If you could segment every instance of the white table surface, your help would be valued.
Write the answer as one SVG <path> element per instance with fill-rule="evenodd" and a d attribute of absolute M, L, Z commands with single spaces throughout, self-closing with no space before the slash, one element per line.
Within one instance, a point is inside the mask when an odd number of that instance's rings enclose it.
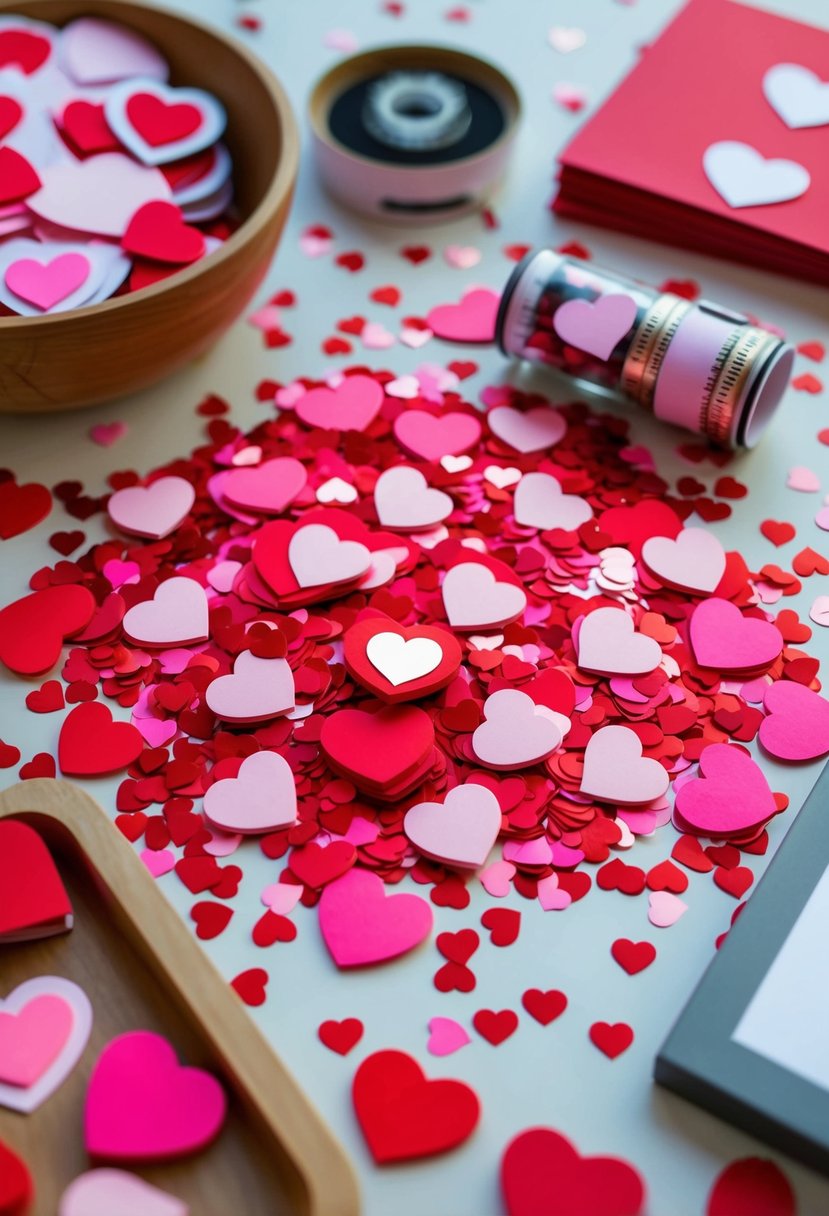
<path fill-rule="evenodd" d="M 616 1153 L 634 1162 L 648 1181 L 650 1216 L 696 1216 L 721 1166 L 733 1158 L 759 1153 L 777 1158 L 796 1188 L 801 1216 L 829 1212 L 829 1182 L 651 1084 L 654 1054 L 707 963 L 736 903 L 705 876 L 691 875 L 687 914 L 669 931 L 651 927 L 645 901 L 596 890 L 563 915 L 546 914 L 512 894 L 506 902 L 523 910 L 520 939 L 504 952 L 483 941 L 473 963 L 479 983 L 473 995 L 437 993 L 431 979 L 441 960 L 432 945 L 387 968 L 339 974 L 321 943 L 313 913 L 297 908 L 298 940 L 263 952 L 253 946 L 249 931 L 262 910 L 258 896 L 276 870 L 251 843 L 237 855 L 246 872 L 229 929 L 205 948 L 228 979 L 248 967 L 265 965 L 271 976 L 266 1005 L 251 1012 L 344 1142 L 360 1175 L 367 1216 L 499 1216 L 498 1161 L 510 1137 L 525 1127 L 543 1123 L 566 1133 L 584 1153 Z M 554 155 L 583 119 L 554 105 L 549 94 L 556 79 L 583 85 L 593 108 L 633 64 L 638 51 L 678 7 L 674 0 L 614 1 L 470 0 L 471 21 L 462 25 L 443 19 L 451 0 L 410 0 L 400 20 L 383 13 L 378 0 L 284 0 L 278 5 L 259 0 L 181 0 L 177 7 L 231 30 L 243 11 L 262 16 L 264 29 L 242 36 L 277 69 L 301 116 L 311 83 L 341 54 L 323 44 L 331 29 L 349 29 L 362 48 L 388 41 L 446 41 L 486 55 L 509 70 L 521 88 L 526 114 L 515 164 L 495 206 L 501 227 L 487 232 L 477 216 L 439 227 L 406 230 L 372 225 L 342 210 L 319 191 L 306 145 L 295 206 L 277 258 L 258 300 L 285 286 L 297 291 L 300 306 L 284 316 L 293 344 L 271 352 L 243 318 L 206 358 L 150 392 L 84 413 L 0 420 L 0 465 L 12 466 L 20 481 L 80 478 L 94 495 L 114 468 L 134 467 L 142 473 L 168 457 L 190 451 L 204 431 L 193 409 L 206 392 L 218 392 L 233 404 L 232 421 L 250 427 L 266 414 L 252 393 L 258 380 L 322 374 L 350 360 L 322 356 L 319 343 L 354 311 L 392 327 L 392 311 L 367 300 L 370 289 L 391 281 L 404 291 L 400 314 L 422 314 L 431 304 L 458 298 L 471 283 L 500 287 L 512 266 L 500 251 L 511 242 L 556 245 L 569 238 L 585 242 L 600 262 L 648 281 L 695 277 L 709 298 L 775 321 L 796 341 L 828 337 L 826 291 L 757 271 L 555 220 L 548 210 Z M 412 1051 L 432 1076 L 456 1076 L 474 1085 L 484 1105 L 480 1128 L 460 1150 L 420 1165 L 375 1169 L 350 1111 L 350 1080 L 360 1059 L 383 1046 Z M 815 437 L 827 420 L 828 396 L 790 392 L 765 441 L 729 469 L 752 488 L 727 522 L 713 526 L 727 548 L 739 547 L 754 570 L 767 561 L 787 562 L 805 545 L 829 549 L 813 518 L 823 495 L 799 494 L 784 486 L 789 467 L 812 467 L 829 492 L 829 451 Z M 57 505 L 47 522 L 0 547 L 0 603 L 24 594 L 31 571 L 57 558 L 46 542 L 53 530 L 83 526 L 91 543 L 104 537 L 100 517 L 79 526 Z M 473 1044 L 440 1061 L 425 1051 L 427 1021 L 440 1014 L 468 1024 L 475 1009 L 513 1007 L 521 1015 L 519 1032 L 495 1049 L 472 1032 Z M 63 714 L 33 715 L 24 706 L 29 684 L 4 674 L 0 678 L 0 737 L 21 746 L 25 760 L 40 749 L 54 752 Z M 325 258 L 310 260 L 298 249 L 299 232 L 316 221 L 334 229 L 337 251 L 360 249 L 367 255 L 367 268 L 352 276 Z M 769 829 L 775 848 L 820 771 L 818 763 L 792 769 L 763 760 L 773 788 L 787 791 L 793 807 Z M 648 444 L 666 478 L 692 472 L 712 483 L 714 472 L 690 467 L 676 456 L 677 435 L 637 416 L 632 441 Z M 321 1046 L 315 1034 L 321 1020 L 357 1015 L 366 1023 L 365 1038 L 345 1060 Z M 521 1010 L 520 993 L 530 986 L 563 988 L 571 1004 L 562 1019 L 544 1029 Z M 588 1043 L 587 1029 L 594 1020 L 629 1021 L 637 1036 L 632 1048 L 612 1063 Z M 610 943 L 619 936 L 655 941 L 658 962 L 631 979 L 609 958 Z M 435 342 L 418 353 L 402 346 L 356 357 L 404 372 L 424 361 L 454 358 L 457 352 Z M 464 912 L 436 909 L 436 931 L 476 925 L 490 898 L 473 882 L 473 904 Z M 474 352 L 483 370 L 463 387 L 472 400 L 483 385 L 513 375 L 496 350 Z M 637 845 L 628 859 L 646 868 L 669 854 L 675 835 L 670 827 Z M 587 45 L 568 56 L 554 52 L 545 38 L 552 23 L 585 28 Z M 448 243 L 477 245 L 484 253 L 479 266 L 464 272 L 446 265 L 439 253 Z M 791 519 L 798 527 L 797 539 L 778 551 L 757 530 L 763 518 Z M 116 420 L 127 423 L 129 436 L 107 451 L 89 441 L 91 424 Z M 787 15 L 829 24 L 823 0 L 779 0 Z M 159 885 L 185 918 L 195 900 L 172 873 Z M 438 254 L 425 266 L 413 268 L 396 253 L 402 244 L 423 242 Z M 826 581 L 813 576 L 799 597 L 782 601 L 805 616 Z M 86 783 L 102 804 L 113 810 L 118 778 Z M 829 632 L 816 626 L 808 652 L 829 658 Z M 797 371 L 822 370 L 799 358 Z M 768 859 L 750 859 L 758 876 Z"/>

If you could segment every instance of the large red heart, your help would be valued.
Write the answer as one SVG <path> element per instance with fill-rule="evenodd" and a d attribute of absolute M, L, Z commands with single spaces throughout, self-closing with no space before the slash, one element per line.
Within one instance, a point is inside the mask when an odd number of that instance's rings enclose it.
<path fill-rule="evenodd" d="M 13 481 L 0 482 L 0 538 L 9 539 L 30 529 L 43 520 L 50 512 L 52 505 L 52 498 L 48 488 L 38 483 L 19 485 Z M 0 113 L 0 126 L 2 122 L 2 113 Z"/>
<path fill-rule="evenodd" d="M 21 941 L 49 936 L 72 928 L 72 906 L 52 857 L 38 833 L 26 824 L 13 820 L 3 820 L 0 826 L 0 941 Z"/>
<path fill-rule="evenodd" d="M 122 246 L 127 252 L 156 261 L 177 265 L 189 264 L 199 259 L 205 252 L 205 238 L 199 230 L 189 226 L 184 222 L 181 211 L 175 204 L 161 200 L 147 202 L 135 212 L 122 239 Z"/>
<path fill-rule="evenodd" d="M 392 703 L 417 699 L 428 695 L 446 686 L 457 673 L 462 657 L 461 645 L 448 630 L 426 625 L 404 627 L 385 615 L 373 615 L 357 621 L 346 633 L 344 640 L 344 661 L 352 677 L 383 700 Z M 397 684 L 392 683 L 369 659 L 365 649 L 373 637 L 384 634 L 393 634 L 407 642 L 420 638 L 436 642 L 442 650 L 442 658 L 439 665 L 425 675 Z"/>
<path fill-rule="evenodd" d="M 480 1108 L 477 1096 L 470 1087 L 459 1081 L 446 1079 L 428 1080 L 415 1060 L 402 1051 L 384 1050 L 369 1056 L 359 1067 L 353 1081 L 352 1096 L 357 1117 L 371 1153 L 378 1164 L 404 1161 L 444 1152 L 464 1142 L 478 1123 Z"/>
<path fill-rule="evenodd" d="M 51 668 L 59 659 L 63 641 L 84 629 L 92 618 L 96 605 L 93 596 L 87 588 L 69 584 L 49 587 L 26 596 L 0 610 L 0 661 L 17 674 L 30 676 L 43 673 Z"/>
<path fill-rule="evenodd" d="M 508 1216 L 606 1216 L 639 1216 L 644 1204 L 645 1190 L 642 1179 L 630 1165 L 620 1159 L 611 1157 L 582 1157 L 567 1139 L 552 1129 L 537 1127 L 526 1130 L 514 1138 L 507 1148 L 501 1163 L 501 1182 Z"/>
<path fill-rule="evenodd" d="M 5 1216 L 22 1216 L 28 1209 L 34 1193 L 32 1179 L 26 1164 L 7 1145 L 0 1141 L 0 1215 Z"/>
<path fill-rule="evenodd" d="M 630 507 L 623 506 L 607 508 L 599 517 L 598 522 L 601 531 L 608 534 L 616 545 L 626 545 L 638 560 L 645 540 L 653 536 L 662 536 L 674 540 L 682 529 L 682 523 L 674 511 L 666 504 L 657 499 L 649 498 L 641 501 Z"/>
<path fill-rule="evenodd" d="M 431 719 L 424 711 L 410 705 L 384 706 L 375 714 L 356 709 L 341 709 L 324 720 L 320 738 L 322 748 L 329 762 L 336 770 L 349 775 L 358 783 L 366 782 L 372 787 L 392 786 L 421 764 L 434 745 L 434 730 Z"/>
<path fill-rule="evenodd" d="M 143 749 L 143 739 L 138 730 L 130 723 L 113 721 L 111 713 L 107 706 L 96 700 L 76 706 L 64 721 L 58 740 L 58 759 L 61 770 L 65 775 L 86 776 L 114 773 L 126 767 L 135 760 Z"/>
<path fill-rule="evenodd" d="M 797 1205 L 791 1186 L 779 1167 L 771 1160 L 753 1157 L 732 1161 L 716 1179 L 706 1206 L 706 1216 L 795 1216 Z"/>
<path fill-rule="evenodd" d="M 26 158 L 9 146 L 0 147 L 0 205 L 15 203 L 29 196 L 39 189 L 42 183 L 36 171 Z"/>
<path fill-rule="evenodd" d="M 9 66 L 18 67 L 27 75 L 33 74 L 48 59 L 51 52 L 51 44 L 47 38 L 23 28 L 17 29 L 12 28 L 0 31 L 0 69 Z"/>
<path fill-rule="evenodd" d="M 160 98 L 148 93 L 136 93 L 127 100 L 126 114 L 131 124 L 146 143 L 153 147 L 158 147 L 183 140 L 198 130 L 202 122 L 202 114 L 197 106 L 187 103 L 168 104 Z"/>

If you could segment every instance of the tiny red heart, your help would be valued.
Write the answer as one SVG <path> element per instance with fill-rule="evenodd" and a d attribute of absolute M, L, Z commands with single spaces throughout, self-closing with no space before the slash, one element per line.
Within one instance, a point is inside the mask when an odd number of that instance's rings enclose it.
<path fill-rule="evenodd" d="M 589 1028 L 589 1036 L 594 1045 L 612 1060 L 618 1057 L 630 1047 L 634 1039 L 634 1033 L 631 1027 L 625 1023 L 609 1024 L 605 1022 L 596 1022 Z"/>
<path fill-rule="evenodd" d="M 564 1012 L 568 1003 L 567 997 L 563 992 L 554 989 L 545 991 L 537 989 L 527 989 L 522 996 L 522 1003 L 526 1011 L 543 1026 L 547 1026 Z"/>
<path fill-rule="evenodd" d="M 256 1007 L 263 1005 L 266 999 L 266 989 L 269 979 L 268 972 L 260 968 L 252 968 L 239 974 L 231 981 L 231 985 L 246 1005 Z"/>
<path fill-rule="evenodd" d="M 364 1025 L 360 1019 L 351 1017 L 341 1021 L 331 1020 L 324 1021 L 318 1028 L 318 1036 L 321 1042 L 331 1050 L 343 1056 L 347 1055 L 362 1038 L 364 1031 Z"/>
<path fill-rule="evenodd" d="M 146 203 L 135 212 L 122 239 L 122 246 L 127 252 L 156 261 L 177 265 L 186 265 L 199 259 L 205 252 L 205 239 L 201 231 L 185 224 L 181 211 L 175 204 L 160 200 Z"/>
<path fill-rule="evenodd" d="M 518 910 L 507 908 L 490 908 L 483 913 L 481 920 L 482 926 L 490 931 L 490 939 L 493 945 L 503 947 L 513 944 L 518 938 L 521 920 L 521 914 Z"/>
<path fill-rule="evenodd" d="M 212 940 L 223 932 L 232 918 L 233 910 L 225 905 L 207 901 L 203 901 L 194 905 L 190 912 L 190 916 L 196 926 L 196 936 L 201 940 Z"/>
<path fill-rule="evenodd" d="M 510 1009 L 495 1011 L 484 1009 L 475 1013 L 472 1020 L 475 1030 L 493 1046 L 498 1046 L 513 1034 L 518 1026 L 518 1015 Z"/>
<path fill-rule="evenodd" d="M 611 945 L 611 954 L 615 961 L 630 975 L 637 974 L 652 964 L 656 957 L 656 948 L 648 941 L 634 942 L 628 939 L 618 939 Z"/>

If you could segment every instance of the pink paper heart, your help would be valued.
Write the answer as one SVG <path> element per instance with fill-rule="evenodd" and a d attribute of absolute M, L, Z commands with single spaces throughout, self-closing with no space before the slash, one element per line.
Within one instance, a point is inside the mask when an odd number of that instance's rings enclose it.
<path fill-rule="evenodd" d="M 648 899 L 649 904 L 648 919 L 653 925 L 661 928 L 672 927 L 688 909 L 688 905 L 677 896 L 669 891 L 649 892 Z"/>
<path fill-rule="evenodd" d="M 479 880 L 489 894 L 494 898 L 504 898 L 510 893 L 512 880 L 516 872 L 516 868 L 512 863 L 502 860 L 493 863 L 480 873 Z"/>
<path fill-rule="evenodd" d="M 190 483 L 178 476 L 164 476 L 146 487 L 135 486 L 120 490 L 111 495 L 106 508 L 112 521 L 122 531 L 153 539 L 161 539 L 177 528 L 185 519 L 195 500 L 195 491 Z"/>
<path fill-rule="evenodd" d="M 537 887 L 537 897 L 544 911 L 556 911 L 564 910 L 572 904 L 572 896 L 559 886 L 557 874 L 553 873 L 539 880 Z"/>
<path fill-rule="evenodd" d="M 123 422 L 118 421 L 111 423 L 99 423 L 92 426 L 89 433 L 93 442 L 103 447 L 110 447 L 127 433 L 127 425 Z"/>
<path fill-rule="evenodd" d="M 592 735 L 585 750 L 581 792 L 602 801 L 626 804 L 645 804 L 661 797 L 666 793 L 669 783 L 669 774 L 659 762 L 642 756 L 642 743 L 637 734 L 627 726 L 609 725 L 601 728 Z"/>
<path fill-rule="evenodd" d="M 50 994 L 32 997 L 17 1013 L 4 1010 L 4 1002 L 0 1002 L 0 1082 L 26 1089 L 33 1085 L 55 1061 L 69 1038 L 74 1018 L 72 1007 L 61 996 Z"/>
<path fill-rule="evenodd" d="M 297 801 L 293 773 L 287 761 L 278 753 L 263 751 L 248 756 L 243 762 L 236 777 L 220 779 L 208 788 L 204 796 L 204 813 L 210 822 L 225 831 L 247 834 L 259 834 L 295 824 L 297 815 Z"/>
<path fill-rule="evenodd" d="M 151 748 L 162 746 L 172 740 L 177 733 L 177 725 L 174 719 L 167 720 L 152 718 L 133 718 L 133 723 Z"/>
<path fill-rule="evenodd" d="M 140 855 L 140 859 L 152 876 L 157 879 L 171 872 L 175 867 L 176 859 L 174 854 L 169 850 L 158 850 L 144 849 Z"/>
<path fill-rule="evenodd" d="M 744 616 L 732 602 L 717 598 L 710 598 L 697 605 L 690 619 L 689 632 L 694 655 L 701 666 L 718 669 L 724 672 L 737 672 L 767 667 L 778 658 L 783 648 L 783 638 L 774 624 L 752 617 Z"/>
<path fill-rule="evenodd" d="M 816 597 L 812 604 L 809 614 L 810 618 L 814 623 L 824 627 L 829 626 L 829 596 L 824 595 Z"/>
<path fill-rule="evenodd" d="M 501 810 L 496 796 L 483 785 L 468 783 L 454 788 L 446 794 L 443 803 L 425 802 L 417 804 L 406 813 L 404 820 L 404 832 L 421 853 L 450 865 L 473 868 L 483 865 L 489 855 L 501 828 Z"/>
<path fill-rule="evenodd" d="M 763 773 L 755 761 L 738 747 L 720 743 L 708 745 L 702 752 L 699 761 L 700 777 L 684 783 L 677 793 L 675 803 L 675 819 L 681 830 L 718 838 L 726 838 L 757 827 L 772 818 L 777 812 L 776 803 Z"/>
<path fill-rule="evenodd" d="M 516 488 L 514 499 L 514 514 L 516 522 L 522 526 L 544 530 L 561 529 L 567 531 L 574 531 L 593 516 L 592 506 L 580 497 L 563 493 L 559 482 L 555 477 L 541 472 L 524 473 Z"/>
<path fill-rule="evenodd" d="M 431 528 L 440 523 L 452 513 L 454 506 L 453 500 L 448 494 L 430 487 L 421 471 L 409 466 L 399 465 L 385 470 L 376 481 L 374 492 L 374 500 L 378 518 L 382 526 L 406 531 L 418 531 Z"/>
<path fill-rule="evenodd" d="M 609 359 L 618 343 L 623 339 L 635 322 L 637 311 L 636 300 L 625 294 L 612 294 L 600 297 L 592 302 L 582 299 L 572 299 L 559 306 L 553 316 L 553 327 L 560 338 L 567 344 L 603 360 Z"/>
<path fill-rule="evenodd" d="M 223 1089 L 214 1077 L 201 1069 L 181 1067 L 171 1044 L 161 1036 L 145 1030 L 121 1034 L 104 1048 L 94 1066 L 87 1091 L 84 1115 L 85 1145 L 90 1156 L 104 1161 L 163 1161 L 186 1155 L 207 1145 L 220 1131 L 226 1115 L 226 1101 Z"/>
<path fill-rule="evenodd" d="M 169 70 L 165 59 L 154 45 L 135 31 L 121 24 L 91 17 L 83 17 L 70 22 L 63 28 L 60 38 L 60 54 L 63 66 L 77 83 L 83 85 L 108 84 L 127 77 L 143 77 L 166 80 Z"/>
<path fill-rule="evenodd" d="M 133 215 L 148 202 L 171 200 L 171 190 L 163 174 L 157 169 L 138 164 L 129 157 L 120 153 L 103 153 L 84 160 L 56 164 L 39 169 L 42 188 L 27 199 L 27 206 L 38 216 L 62 227 L 103 236 L 122 238 Z"/>
<path fill-rule="evenodd" d="M 760 725 L 759 739 L 763 747 L 777 759 L 792 761 L 812 760 L 829 753 L 829 702 L 811 690 L 792 681 L 780 680 L 765 689 L 764 704 L 768 715 Z"/>
<path fill-rule="evenodd" d="M 299 885 L 282 882 L 277 882 L 266 887 L 262 892 L 261 901 L 272 911 L 280 915 L 287 915 L 294 910 L 302 895 L 303 887 Z"/>
<path fill-rule="evenodd" d="M 820 480 L 816 473 L 807 467 L 797 466 L 790 469 L 786 483 L 787 487 L 801 492 L 812 493 L 820 490 Z"/>
<path fill-rule="evenodd" d="M 446 247 L 444 254 L 445 262 L 454 268 L 463 269 L 470 269 L 480 262 L 482 255 L 480 250 L 473 246 L 462 246 L 453 244 Z"/>
<path fill-rule="evenodd" d="M 563 437 L 566 431 L 566 423 L 558 411 L 546 406 L 540 406 L 527 411 L 520 411 L 508 406 L 496 406 L 487 413 L 487 421 L 493 434 L 523 455 L 544 450 L 553 446 Z"/>
<path fill-rule="evenodd" d="M 455 412 L 434 416 L 422 410 L 410 409 L 400 414 L 394 421 L 393 428 L 395 436 L 402 446 L 414 455 L 429 461 L 437 461 L 447 455 L 456 456 L 465 452 L 477 443 L 481 435 L 480 421 L 471 415 Z"/>
<path fill-rule="evenodd" d="M 5 272 L 5 282 L 7 287 L 23 300 L 46 312 L 78 290 L 89 277 L 91 270 L 90 260 L 80 253 L 64 253 L 45 263 L 32 259 L 21 259 L 11 264 Z"/>
<path fill-rule="evenodd" d="M 360 335 L 360 340 L 366 349 L 376 350 L 387 349 L 395 344 L 396 340 L 393 334 L 388 331 L 381 323 L 369 322 L 364 327 Z"/>
<path fill-rule="evenodd" d="M 551 864 L 553 856 L 552 848 L 546 837 L 542 836 L 526 841 L 516 840 L 507 841 L 504 845 L 503 850 L 504 858 L 520 867 L 543 867 Z"/>
<path fill-rule="evenodd" d="M 87 1172 L 74 1179 L 63 1193 L 58 1210 L 58 1216 L 188 1216 L 189 1208 L 184 1202 L 133 1174 L 118 1169 L 98 1168 Z"/>
<path fill-rule="evenodd" d="M 386 896 L 383 881 L 370 871 L 354 868 L 325 887 L 319 902 L 319 922 L 322 936 L 336 964 L 343 968 L 367 965 L 398 957 L 420 944 L 430 933 L 433 921 L 431 906 L 419 896 L 408 893 Z"/>
<path fill-rule="evenodd" d="M 152 647 L 168 647 L 185 644 L 194 644 L 208 639 L 209 630 L 207 597 L 201 585 L 193 579 L 175 576 L 158 585 L 152 600 L 139 603 L 128 610 L 123 619 L 123 630 L 130 639 L 140 645 Z"/>
<path fill-rule="evenodd" d="M 295 690 L 293 674 L 287 660 L 278 658 L 270 659 L 257 657 L 250 651 L 241 651 L 235 660 L 233 673 L 215 678 L 207 687 L 205 697 L 207 705 L 218 718 L 230 722 L 259 722 L 290 712 L 295 707 Z"/>
<path fill-rule="evenodd" d="M 580 669 L 608 675 L 632 675 L 648 673 L 656 669 L 662 659 L 661 647 L 653 638 L 635 632 L 633 621 L 623 609 L 608 607 L 597 609 L 582 618 L 578 633 L 578 665 Z"/>
<path fill-rule="evenodd" d="M 304 467 L 299 461 L 289 457 L 277 457 L 254 467 L 235 468 L 228 473 L 222 484 L 222 495 L 237 507 L 266 514 L 279 514 L 300 494 L 307 482 L 307 475 Z"/>
<path fill-rule="evenodd" d="M 451 626 L 460 629 L 485 629 L 508 623 L 520 617 L 526 607 L 526 596 L 522 588 L 510 583 L 499 582 L 488 568 L 477 562 L 461 562 L 447 571 L 441 588 L 444 606 Z"/>
<path fill-rule="evenodd" d="M 446 340 L 475 343 L 493 342 L 495 334 L 495 325 L 500 299 L 499 294 L 489 289 L 481 288 L 467 292 L 459 303 L 439 305 L 429 311 L 426 318 L 428 326 L 435 335 Z"/>
<path fill-rule="evenodd" d="M 296 414 L 308 426 L 330 429 L 362 431 L 374 421 L 383 403 L 384 397 L 383 389 L 375 380 L 363 375 L 346 376 L 336 389 L 324 387 L 312 389 L 298 400 L 295 407 Z"/>
<path fill-rule="evenodd" d="M 527 694 L 515 689 L 500 689 L 486 698 L 483 706 L 484 722 L 473 732 L 472 749 L 479 761 L 495 769 L 515 769 L 534 764 L 552 754 L 562 741 L 562 733 L 546 706 L 536 704 Z"/>
<path fill-rule="evenodd" d="M 463 1026 L 453 1019 L 444 1017 L 434 1017 L 428 1022 L 429 1036 L 426 1046 L 427 1050 L 433 1055 L 440 1057 L 452 1054 L 471 1042 L 471 1038 Z"/>
<path fill-rule="evenodd" d="M 292 536 L 288 548 L 288 558 L 291 569 L 300 587 L 304 588 L 348 582 L 358 578 L 369 570 L 371 563 L 371 556 L 368 549 L 359 542 L 342 541 L 334 530 L 327 525 L 309 524 L 299 528 Z"/>
<path fill-rule="evenodd" d="M 648 537 L 642 548 L 642 558 L 650 570 L 668 586 L 704 593 L 712 593 L 719 584 L 725 571 L 726 559 L 722 545 L 714 534 L 700 528 L 685 528 L 674 541 L 667 537 Z"/>

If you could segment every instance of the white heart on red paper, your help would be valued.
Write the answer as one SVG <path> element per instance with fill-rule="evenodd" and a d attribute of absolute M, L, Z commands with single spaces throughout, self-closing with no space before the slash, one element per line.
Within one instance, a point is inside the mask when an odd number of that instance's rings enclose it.
<path fill-rule="evenodd" d="M 286 760 L 276 752 L 262 751 L 249 756 L 243 762 L 236 777 L 220 779 L 208 788 L 204 796 L 204 812 L 210 822 L 225 831 L 247 834 L 266 833 L 296 823 L 297 805 L 295 784 L 292 771 Z"/>
<path fill-rule="evenodd" d="M 395 632 L 375 633 L 365 646 L 366 655 L 373 666 L 395 687 L 420 679 L 435 670 L 443 660 L 443 650 L 436 640 L 424 637 L 405 639 Z"/>
<path fill-rule="evenodd" d="M 235 661 L 233 673 L 216 678 L 208 685 L 205 695 L 206 704 L 216 716 L 227 722 L 251 722 L 262 721 L 291 712 L 295 706 L 295 686 L 292 672 L 287 660 L 278 658 L 260 658 L 248 650 L 240 652 Z"/>
<path fill-rule="evenodd" d="M 662 797 L 668 789 L 670 779 L 667 771 L 659 762 L 642 755 L 642 744 L 636 732 L 625 726 L 609 725 L 601 728 L 592 735 L 585 750 L 581 792 L 602 801 L 631 805 L 648 803 Z"/>
<path fill-rule="evenodd" d="M 40 170 L 42 188 L 26 199 L 28 207 L 39 217 L 67 229 L 120 239 L 126 230 L 133 215 L 147 202 L 171 199 L 171 190 L 162 173 L 157 169 L 141 165 L 121 153 L 104 153 L 82 161 L 53 165 Z"/>
<path fill-rule="evenodd" d="M 470 782 L 456 787 L 446 794 L 443 803 L 426 802 L 415 805 L 405 814 L 404 829 L 408 837 L 422 853 L 437 860 L 463 868 L 477 868 L 485 863 L 501 829 L 501 808 L 495 795 L 484 786 Z"/>
<path fill-rule="evenodd" d="M 624 610 L 605 606 L 587 614 L 580 622 L 578 637 L 578 665 L 580 669 L 606 675 L 635 675 L 649 673 L 657 668 L 662 659 L 662 652 L 658 642 L 646 635 L 635 632 L 634 623 Z"/>
<path fill-rule="evenodd" d="M 416 531 L 430 529 L 448 517 L 454 508 L 453 500 L 448 494 L 430 487 L 424 475 L 418 470 L 409 466 L 401 465 L 385 470 L 376 482 L 374 493 L 375 506 L 380 523 L 386 527 L 396 528 L 402 531 Z"/>
<path fill-rule="evenodd" d="M 762 85 L 765 97 L 789 128 L 794 129 L 814 127 L 829 124 L 829 81 L 822 80 L 814 72 L 802 65 L 789 63 L 773 65 L 764 75 Z"/>
<path fill-rule="evenodd" d="M 226 113 L 217 98 L 203 90 L 191 88 L 174 88 L 152 79 L 133 80 L 120 83 L 108 92 L 104 102 L 106 119 L 111 129 L 125 147 L 142 163 L 149 166 L 164 164 L 186 158 L 214 144 L 221 138 L 226 126 Z"/>
<path fill-rule="evenodd" d="M 576 495 L 564 494 L 557 478 L 542 472 L 532 472 L 524 474 L 516 488 L 514 499 L 514 520 L 521 526 L 543 530 L 562 529 L 566 531 L 574 531 L 593 516 L 593 509 L 587 501 Z"/>
<path fill-rule="evenodd" d="M 126 612 L 123 621 L 124 632 L 131 640 L 140 645 L 154 647 L 169 647 L 202 642 L 208 638 L 208 601 L 203 587 L 193 579 L 185 577 L 172 577 L 159 585 L 152 600 L 136 604 Z"/>
<path fill-rule="evenodd" d="M 709 145 L 703 156 L 703 168 L 711 184 L 730 207 L 737 208 L 786 202 L 800 197 L 810 186 L 811 178 L 807 169 L 796 161 L 785 159 L 766 159 L 752 146 L 741 141 L 725 140 Z"/>

